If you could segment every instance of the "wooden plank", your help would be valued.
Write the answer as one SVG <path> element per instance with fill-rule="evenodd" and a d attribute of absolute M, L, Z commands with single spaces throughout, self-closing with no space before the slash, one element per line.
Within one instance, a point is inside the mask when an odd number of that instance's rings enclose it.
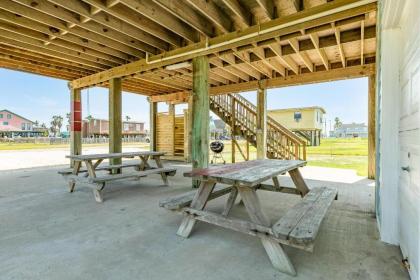
<path fill-rule="evenodd" d="M 141 151 L 139 152 L 134 152 L 114 153 L 97 154 L 77 155 L 68 155 L 65 157 L 69 158 L 82 161 L 87 160 L 106 159 L 117 158 L 133 158 L 139 156 L 162 156 L 166 154 L 164 152 L 148 151 Z"/>
<path fill-rule="evenodd" d="M 289 210 L 287 212 L 282 218 L 273 225 L 273 232 L 276 237 L 289 240 L 295 243 L 310 243 L 314 241 L 321 223 L 327 211 L 337 194 L 337 190 L 335 189 L 324 187 L 312 189 L 302 200 Z"/>
<path fill-rule="evenodd" d="M 202 181 L 197 191 L 196 192 L 190 207 L 194 209 L 203 210 L 214 188 L 216 182 L 208 181 Z M 177 235 L 187 238 L 190 234 L 195 224 L 196 220 L 189 216 L 184 216 L 183 220 L 177 232 Z"/>
<path fill-rule="evenodd" d="M 313 248 L 312 244 L 296 244 L 292 243 L 287 240 L 277 238 L 273 235 L 271 227 L 264 226 L 251 222 L 233 218 L 228 218 L 222 215 L 210 212 L 193 209 L 189 207 L 182 208 L 182 213 L 185 213 L 190 216 L 199 221 L 205 222 L 214 225 L 235 231 L 247 234 L 251 236 L 262 237 L 262 236 L 267 237 L 267 236 L 271 239 L 276 242 L 310 252 L 312 252 Z"/>
<path fill-rule="evenodd" d="M 368 80 L 369 80 L 368 89 L 369 87 L 368 96 L 368 179 L 375 179 L 376 165 L 376 75 L 370 75 Z"/>
<path fill-rule="evenodd" d="M 229 196 L 227 201 L 226 202 L 222 215 L 226 217 L 230 212 L 235 203 L 236 199 L 238 195 L 238 190 L 236 187 L 232 187 L 232 190 Z"/>
<path fill-rule="evenodd" d="M 169 174 L 169 173 L 173 174 L 177 170 L 175 168 L 165 167 L 161 167 L 163 168 L 158 168 L 150 169 L 142 171 L 139 171 L 135 173 L 123 174 L 115 174 L 98 177 L 93 178 L 89 178 L 88 181 L 91 183 L 102 183 L 107 182 L 124 179 L 139 179 L 146 176 L 154 174 L 163 174 L 161 173 Z"/>
<path fill-rule="evenodd" d="M 273 266 L 278 270 L 285 273 L 292 275 L 296 275 L 296 272 L 290 260 L 280 244 L 266 236 L 261 236 L 260 238 L 263 246 Z M 238 186 L 239 193 L 241 197 L 246 208 L 248 214 L 252 222 L 267 227 L 271 226 L 270 220 L 266 216 L 262 210 L 260 202 L 256 194 L 256 190 L 255 189 L 240 187 Z"/>
<path fill-rule="evenodd" d="M 294 160 L 282 160 L 267 159 L 263 160 L 254 160 L 220 166 L 212 166 L 208 168 L 192 170 L 192 172 L 184 173 L 184 176 L 199 179 L 208 180 L 212 180 L 222 183 L 234 185 L 239 184 L 250 187 L 255 186 L 273 177 L 306 165 L 306 161 Z"/>
<path fill-rule="evenodd" d="M 309 189 L 306 184 L 298 168 L 295 169 L 291 170 L 288 171 L 296 187 L 300 192 L 303 195 L 301 196 L 305 196 L 309 191 Z"/>
<path fill-rule="evenodd" d="M 169 210 L 179 210 L 182 208 L 190 205 L 197 191 L 193 190 L 194 191 L 189 191 L 189 192 L 178 195 L 162 200 L 159 202 L 159 206 L 165 208 Z M 217 198 L 226 194 L 230 193 L 232 188 L 231 186 L 222 185 L 218 185 L 216 186 L 215 186 L 209 198 L 209 200 L 211 200 Z"/>
<path fill-rule="evenodd" d="M 257 91 L 257 107 L 256 130 L 257 154 L 257 159 L 265 159 L 267 152 L 267 93 L 266 88 L 262 87 L 261 83 Z"/>

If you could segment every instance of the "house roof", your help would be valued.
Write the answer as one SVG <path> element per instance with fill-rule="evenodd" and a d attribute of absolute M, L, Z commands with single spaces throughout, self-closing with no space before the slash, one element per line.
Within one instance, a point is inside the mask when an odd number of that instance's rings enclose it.
<path fill-rule="evenodd" d="M 314 110 L 318 109 L 322 111 L 325 115 L 326 111 L 323 107 L 317 106 L 309 106 L 311 107 L 306 107 L 288 108 L 280 109 L 268 110 L 268 112 L 279 112 L 296 111 L 303 111 Z"/>
<path fill-rule="evenodd" d="M 7 112 L 25 120 L 32 123 L 33 124 L 34 122 L 26 118 L 11 111 L 6 109 L 2 110 L 0 110 L 0 113 L 5 112 Z"/>

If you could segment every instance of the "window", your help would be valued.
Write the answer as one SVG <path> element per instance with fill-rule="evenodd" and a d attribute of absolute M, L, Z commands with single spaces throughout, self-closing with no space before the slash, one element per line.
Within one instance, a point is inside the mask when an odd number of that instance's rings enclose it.
<path fill-rule="evenodd" d="M 3 118 L 3 114 L 0 114 L 0 118 Z"/>
<path fill-rule="evenodd" d="M 136 124 L 136 131 L 140 131 L 140 124 Z"/>
<path fill-rule="evenodd" d="M 9 125 L 9 124 L 6 120 L 5 122 L 4 120 L 3 125 Z"/>
<path fill-rule="evenodd" d="M 294 119 L 297 123 L 298 122 L 302 119 L 302 115 L 301 112 L 297 111 L 299 112 L 294 112 Z"/>
<path fill-rule="evenodd" d="M 23 123 L 22 122 L 21 127 L 22 130 L 26 130 L 26 125 L 27 124 Z"/>
<path fill-rule="evenodd" d="M 129 129 L 129 124 L 128 123 L 124 123 L 124 131 L 128 131 Z"/>
<path fill-rule="evenodd" d="M 12 115 L 11 114 L 7 114 L 7 119 L 11 119 L 12 117 Z"/>

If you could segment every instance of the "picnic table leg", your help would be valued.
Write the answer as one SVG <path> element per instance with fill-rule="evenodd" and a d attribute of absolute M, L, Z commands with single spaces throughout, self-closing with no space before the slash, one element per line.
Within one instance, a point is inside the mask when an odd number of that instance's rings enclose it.
<path fill-rule="evenodd" d="M 140 156 L 140 158 L 141 162 L 139 167 L 139 171 L 144 171 L 145 169 L 149 169 L 151 168 L 149 164 L 148 165 L 149 155 L 145 155 L 147 156 Z"/>
<path fill-rule="evenodd" d="M 72 174 L 74 175 L 78 175 L 79 171 L 80 171 L 81 163 L 80 161 L 74 161 L 73 171 Z M 71 194 L 74 190 L 76 182 L 74 179 L 70 179 L 68 183 L 69 185 L 69 191 Z"/>
<path fill-rule="evenodd" d="M 95 199 L 98 203 L 102 203 L 103 202 L 103 198 L 101 193 L 105 186 L 105 183 L 99 183 L 101 184 L 97 184 L 97 185 L 93 190 L 94 197 Z M 94 164 L 93 165 L 92 160 L 88 160 L 84 162 L 87 168 L 88 172 L 90 178 L 96 178 L 96 174 L 95 169 L 99 164 L 95 164 L 99 162 L 98 161 Z"/>
<path fill-rule="evenodd" d="M 96 202 L 101 203 L 103 202 L 102 190 L 104 189 L 105 185 L 105 183 L 100 183 L 102 184 L 98 184 L 96 188 L 93 189 L 94 199 L 95 197 Z"/>
<path fill-rule="evenodd" d="M 232 189 L 229 196 L 224 208 L 222 215 L 227 217 L 230 211 L 234 205 L 235 202 L 238 195 L 238 189 L 234 186 L 232 186 Z"/>
<path fill-rule="evenodd" d="M 154 156 L 154 159 L 158 168 L 163 168 L 163 165 L 159 156 Z M 168 179 L 166 173 L 160 173 L 165 186 L 168 186 L 169 184 Z"/>
<path fill-rule="evenodd" d="M 298 168 L 292 170 L 290 170 L 289 173 L 296 187 L 301 193 L 301 195 L 302 197 L 306 195 L 309 191 L 309 189 L 300 172 Z"/>
<path fill-rule="evenodd" d="M 215 182 L 202 181 L 191 203 L 190 207 L 199 210 L 203 210 L 209 198 L 209 197 L 213 190 L 215 185 Z M 185 238 L 189 237 L 190 234 L 195 224 L 196 220 L 189 215 L 185 214 L 180 226 L 176 234 Z"/>
<path fill-rule="evenodd" d="M 296 272 L 290 260 L 280 244 L 273 240 L 268 237 L 264 236 L 260 237 L 262 244 L 265 249 L 268 256 L 273 266 L 278 270 L 285 273 L 292 275 L 296 275 Z M 238 189 L 251 220 L 253 222 L 264 226 L 271 227 L 270 221 L 263 212 L 255 189 L 246 187 L 238 187 Z"/>

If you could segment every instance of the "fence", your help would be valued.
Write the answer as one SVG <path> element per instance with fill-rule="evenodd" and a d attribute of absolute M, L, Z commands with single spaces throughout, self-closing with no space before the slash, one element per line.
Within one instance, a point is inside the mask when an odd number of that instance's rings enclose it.
<path fill-rule="evenodd" d="M 49 144 L 53 145 L 66 144 L 70 144 L 70 138 L 62 138 L 40 137 L 30 137 L 28 138 L 24 137 L 19 138 L 0 138 L 0 143 L 9 143 L 18 144 L 22 143 L 43 144 Z M 82 138 L 82 144 L 98 144 L 109 143 L 109 138 Z M 148 138 L 143 136 L 141 137 L 126 137 L 122 138 L 122 142 L 125 143 L 148 142 Z"/>

